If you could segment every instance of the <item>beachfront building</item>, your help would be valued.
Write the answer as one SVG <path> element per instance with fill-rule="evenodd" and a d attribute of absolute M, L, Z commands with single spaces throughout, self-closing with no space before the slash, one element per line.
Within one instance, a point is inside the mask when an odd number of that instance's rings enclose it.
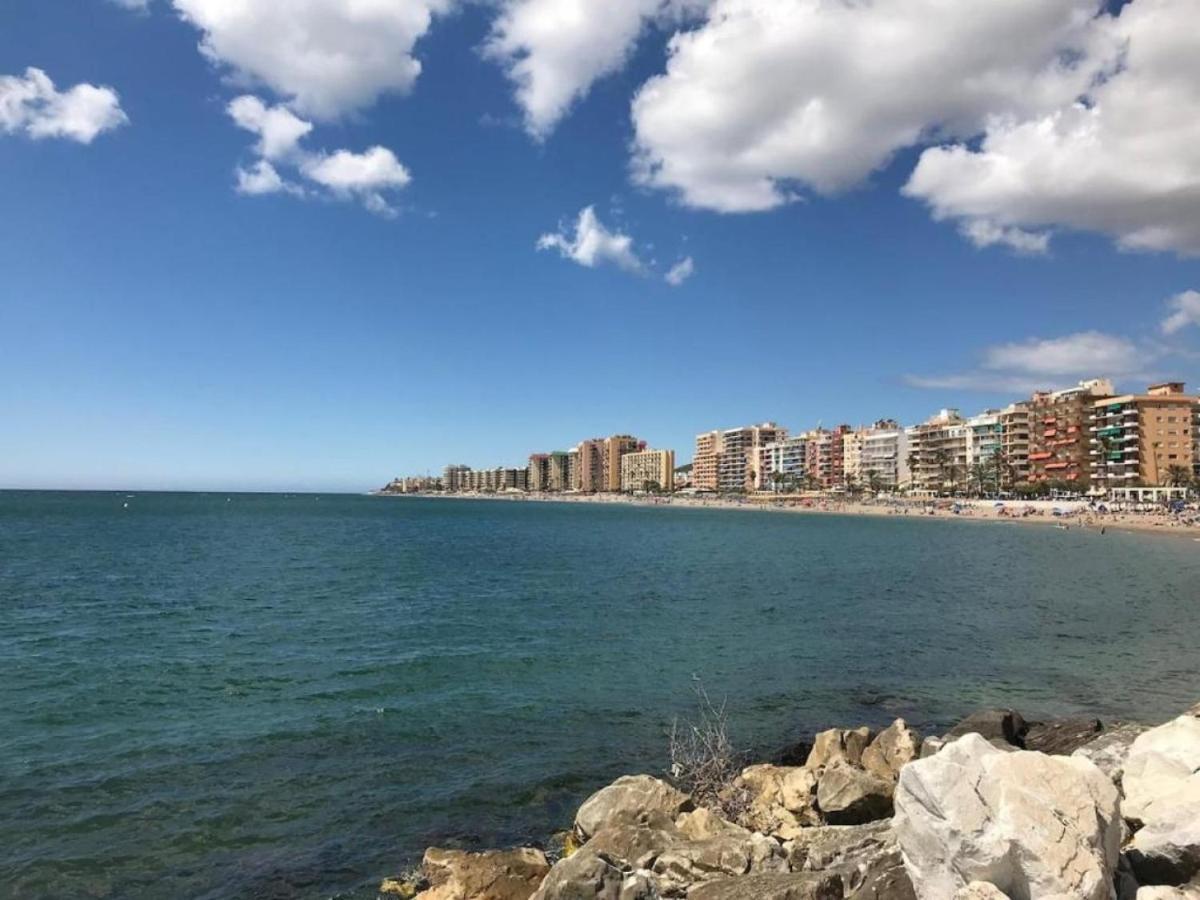
<path fill-rule="evenodd" d="M 647 490 L 671 492 L 674 490 L 674 452 L 670 450 L 656 450 L 644 449 L 623 454 L 620 459 L 621 473 L 621 491 L 632 492 Z"/>
<path fill-rule="evenodd" d="M 759 469 L 764 488 L 769 488 L 777 491 L 792 489 L 805 486 L 807 470 L 807 446 L 808 438 L 804 435 L 796 435 L 764 444 L 760 451 Z"/>
<path fill-rule="evenodd" d="M 914 491 L 936 494 L 956 491 L 964 486 L 967 467 L 968 428 L 957 409 L 944 409 L 923 423 L 906 429 L 910 475 L 910 486 Z"/>
<path fill-rule="evenodd" d="M 1017 484 L 1028 481 L 1031 423 L 1031 411 L 1029 403 L 1019 402 L 1010 405 L 1001 410 L 998 417 L 1001 429 L 1000 468 L 1000 488 L 1007 491 Z"/>
<path fill-rule="evenodd" d="M 999 409 L 991 409 L 966 419 L 966 465 L 965 482 L 968 488 L 982 492 L 999 490 L 1003 480 L 1003 452 L 1004 448 L 1003 431 Z"/>
<path fill-rule="evenodd" d="M 908 438 L 905 430 L 896 423 L 890 420 L 878 422 L 863 434 L 859 463 L 859 483 L 869 487 L 875 485 L 884 490 L 897 490 L 907 485 L 909 481 L 908 454 Z"/>
<path fill-rule="evenodd" d="M 527 489 L 529 470 L 523 469 L 499 467 L 481 470 L 476 470 L 464 465 L 447 466 L 440 481 L 442 489 L 448 493 L 496 493 L 508 491 L 523 491 Z"/>
<path fill-rule="evenodd" d="M 451 465 L 444 468 L 442 480 L 443 491 L 456 493 L 469 490 L 471 468 L 464 465 Z"/>
<path fill-rule="evenodd" d="M 1030 401 L 1030 434 L 1027 482 L 1064 482 L 1079 490 L 1087 489 L 1091 469 L 1090 438 L 1091 418 L 1095 402 L 1114 395 L 1113 384 L 1105 378 L 1080 382 L 1076 387 L 1054 392 L 1035 392 Z"/>
<path fill-rule="evenodd" d="M 842 459 L 843 481 L 847 486 L 861 484 L 863 480 L 863 473 L 861 465 L 863 444 L 867 430 L 863 427 L 849 429 L 842 435 Z"/>
<path fill-rule="evenodd" d="M 1091 407 L 1089 423 L 1090 473 L 1093 489 L 1109 491 L 1119 488 L 1146 487 L 1181 487 L 1186 479 L 1194 477 L 1197 465 L 1197 432 L 1200 427 L 1200 398 L 1185 394 L 1183 382 L 1168 382 L 1149 386 L 1145 394 L 1116 396 L 1094 401 Z"/>
<path fill-rule="evenodd" d="M 699 490 L 740 492 L 764 489 L 769 486 L 762 468 L 762 447 L 786 437 L 786 430 L 771 422 L 765 423 L 720 431 L 712 431 L 697 435 L 695 453 L 693 459 L 693 486 Z"/>
<path fill-rule="evenodd" d="M 612 492 L 621 491 L 621 460 L 624 455 L 645 449 L 646 443 L 630 435 L 614 435 L 606 438 L 594 438 L 583 441 L 572 452 L 575 456 L 569 479 L 570 489 L 584 493 Z"/>
<path fill-rule="evenodd" d="M 806 433 L 807 473 L 811 482 L 823 489 L 827 489 L 843 486 L 845 482 L 844 457 L 844 436 L 852 430 L 849 425 L 840 425 L 831 430 L 819 427 Z"/>

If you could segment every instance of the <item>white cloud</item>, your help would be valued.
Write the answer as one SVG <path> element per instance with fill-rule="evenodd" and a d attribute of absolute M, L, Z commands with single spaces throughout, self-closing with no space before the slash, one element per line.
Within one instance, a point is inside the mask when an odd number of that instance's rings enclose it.
<path fill-rule="evenodd" d="M 960 232 L 977 247 L 985 248 L 997 245 L 1007 246 L 1019 254 L 1026 255 L 1043 255 L 1048 251 L 1049 235 L 1044 233 L 1033 233 L 1017 228 L 1000 226 L 988 220 L 977 219 L 964 222 L 960 227 Z"/>
<path fill-rule="evenodd" d="M 957 390 L 1026 395 L 1038 390 L 1060 387 L 1064 385 L 1049 385 L 1044 382 L 1024 376 L 989 373 L 964 373 L 938 376 L 921 376 L 909 374 L 903 377 L 904 383 L 912 387 L 935 390 Z"/>
<path fill-rule="evenodd" d="M 23 132 L 34 139 L 49 138 L 64 138 L 87 144 L 91 143 L 98 135 L 127 123 L 129 119 L 121 108 L 118 95 L 112 88 L 82 83 L 62 92 L 57 90 L 52 80 L 40 68 L 27 68 L 24 76 L 0 76 L 0 131 L 11 133 Z"/>
<path fill-rule="evenodd" d="M 695 266 L 692 257 L 688 256 L 671 267 L 664 277 L 666 282 L 672 286 L 676 287 L 681 285 L 693 275 L 695 270 Z"/>
<path fill-rule="evenodd" d="M 1104 67 L 1105 75 L 1077 102 L 1074 96 L 1035 116 L 1012 114 L 992 118 L 979 147 L 957 144 L 925 150 L 905 190 L 930 204 L 936 217 L 989 222 L 1008 228 L 1039 229 L 1056 226 L 1110 234 L 1122 248 L 1200 254 L 1200 54 L 1196 39 L 1198 25 L 1196 0 L 1133 0 L 1115 17 L 1103 16 L 1092 24 L 1089 49 L 1093 68 Z"/>
<path fill-rule="evenodd" d="M 646 23 L 654 19 L 685 15 L 694 8 L 701 8 L 708 0 L 512 0 L 507 1 L 495 22 L 484 50 L 488 56 L 501 62 L 514 85 L 517 101 L 523 110 L 526 130 L 537 139 L 544 139 L 575 102 L 584 97 L 594 82 L 622 67 Z"/>
<path fill-rule="evenodd" d="M 401 188 L 407 185 L 411 179 L 409 172 L 387 148 L 376 146 L 362 153 L 340 150 L 326 156 L 313 157 L 305 161 L 301 168 L 305 176 L 311 180 L 330 189 L 338 196 L 360 198 L 370 211 L 387 216 L 395 215 L 395 211 L 384 195 L 384 191 Z"/>
<path fill-rule="evenodd" d="M 641 274 L 645 271 L 645 266 L 634 250 L 632 238 L 627 234 L 609 231 L 599 220 L 592 206 L 588 206 L 581 211 L 575 224 L 573 236 L 566 228 L 560 227 L 559 232 L 543 234 L 536 243 L 539 250 L 555 249 L 564 257 L 586 267 L 592 268 L 604 263 L 612 263 L 629 272 Z"/>
<path fill-rule="evenodd" d="M 927 141 L 931 135 L 966 137 L 980 132 L 991 114 L 1027 116 L 1055 107 L 1080 94 L 1094 74 L 1087 65 L 1070 65 L 1089 38 L 1088 23 L 1098 10 L 1100 0 L 975 0 L 890 0 L 886 3 L 833 0 L 715 0 L 704 26 L 674 36 L 665 73 L 648 81 L 632 101 L 635 135 L 634 175 L 639 182 L 674 191 L 689 205 L 724 211 L 752 211 L 772 208 L 793 199 L 797 185 L 827 194 L 855 186 L 887 162 L 897 150 Z"/>
<path fill-rule="evenodd" d="M 1088 331 L 1050 339 L 1032 339 L 1022 342 L 1004 344 L 992 347 L 985 352 L 984 361 L 985 368 L 1043 375 L 1079 375 L 1096 372 L 1118 376 L 1138 372 L 1145 364 L 1145 353 L 1127 339 L 1094 331 Z"/>
<path fill-rule="evenodd" d="M 300 140 L 313 130 L 313 124 L 299 118 L 288 109 L 280 105 L 268 107 L 258 98 L 250 95 L 236 97 L 227 107 L 228 113 L 240 127 L 258 135 L 260 139 L 256 152 L 266 159 L 278 159 L 294 153 Z"/>
<path fill-rule="evenodd" d="M 276 164 L 287 166 L 328 195 L 341 199 L 358 199 L 370 211 L 390 217 L 397 214 L 386 193 L 406 187 L 412 177 L 392 151 L 381 146 L 375 146 L 361 153 L 343 149 L 328 153 L 307 151 L 300 142 L 313 130 L 312 124 L 298 117 L 282 105 L 269 107 L 256 97 L 243 94 L 228 105 L 227 112 L 239 126 L 259 136 L 256 150 L 260 157 L 251 167 L 239 167 L 236 171 L 238 193 L 260 195 L 284 192 L 307 197 L 311 192 L 281 176 Z"/>
<path fill-rule="evenodd" d="M 452 0 L 229 0 L 172 0 L 182 16 L 202 31 L 201 50 L 211 61 L 228 66 L 241 82 L 266 84 L 298 112 L 322 119 L 334 118 L 372 104 L 384 93 L 408 91 L 418 76 L 422 65 L 413 55 L 415 44 L 428 30 L 434 15 L 448 10 Z"/>
<path fill-rule="evenodd" d="M 1166 335 L 1172 335 L 1189 326 L 1200 326 L 1200 292 L 1193 290 L 1187 290 L 1172 297 L 1167 301 L 1169 314 L 1161 323 L 1161 332 Z"/>
<path fill-rule="evenodd" d="M 140 11 L 144 11 L 148 9 L 149 5 L 149 0 L 112 0 L 115 4 L 131 10 Z"/>

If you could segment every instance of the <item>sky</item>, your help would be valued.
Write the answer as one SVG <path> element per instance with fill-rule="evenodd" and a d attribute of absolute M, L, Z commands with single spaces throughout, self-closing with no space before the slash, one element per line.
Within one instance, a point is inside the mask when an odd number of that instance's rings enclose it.
<path fill-rule="evenodd" d="M 1200 388 L 1200 41 L 1195 0 L 874 0 L 293 0 L 8 0 L 0 17 L 0 488 L 358 491 L 455 463 L 507 467 L 599 434 L 632 433 L 689 460 L 696 432 L 772 419 L 794 430 L 890 417 L 912 424 L 949 405 L 969 414 L 1087 377 L 1110 376 L 1125 390 L 1170 377 Z"/>

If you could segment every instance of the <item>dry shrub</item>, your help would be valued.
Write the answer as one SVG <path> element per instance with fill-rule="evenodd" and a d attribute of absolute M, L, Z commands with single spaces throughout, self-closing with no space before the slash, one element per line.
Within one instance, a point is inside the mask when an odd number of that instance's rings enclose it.
<path fill-rule="evenodd" d="M 741 817 L 749 803 L 749 791 L 736 781 L 745 763 L 745 754 L 735 748 L 729 736 L 728 717 L 724 700 L 718 705 L 714 704 L 700 679 L 693 676 L 698 711 L 694 720 L 673 720 L 669 739 L 670 771 L 672 778 L 680 788 L 690 794 L 698 805 L 713 809 L 729 820 L 736 821 Z"/>

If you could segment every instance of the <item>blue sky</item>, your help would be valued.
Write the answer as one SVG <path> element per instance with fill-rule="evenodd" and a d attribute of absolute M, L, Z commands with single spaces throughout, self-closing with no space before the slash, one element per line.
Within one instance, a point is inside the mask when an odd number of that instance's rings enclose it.
<path fill-rule="evenodd" d="M 152 0 L 141 9 L 104 0 L 12 0 L 0 18 L 0 435 L 0 486 L 359 490 L 447 464 L 508 465 L 599 433 L 632 432 L 688 458 L 696 431 L 772 418 L 792 428 L 893 417 L 912 423 L 949 404 L 970 412 L 1089 375 L 1110 375 L 1127 388 L 1161 376 L 1200 381 L 1200 139 L 1200 55 L 1175 52 L 1188 0 L 1135 0 L 1116 15 L 1074 0 L 1011 4 L 989 24 L 1030 50 L 1012 60 L 977 42 L 961 60 L 940 51 L 964 20 L 901 53 L 879 40 L 870 8 L 827 22 L 809 1 L 570 0 L 578 15 L 561 28 L 543 28 L 550 0 L 474 4 L 435 0 L 373 0 L 388 27 L 352 18 L 349 0 L 305 0 L 286 23 L 304 42 L 343 41 L 351 64 L 331 73 L 276 41 L 282 24 L 249 0 L 243 22 L 222 20 L 217 0 Z M 229 112 L 240 96 L 275 114 L 272 146 Z M 919 21 L 942 0 L 893 0 L 888 15 Z M 956 88 L 977 64 L 1003 86 L 980 96 Z M 239 192 L 237 170 L 261 176 L 264 163 L 276 179 Z M 1128 95 L 1159 97 L 1163 114 L 1132 110 Z M 1039 121 L 1064 129 L 1051 151 L 1039 147 Z M 673 286 L 664 276 L 688 258 L 692 274 Z M 1118 37 L 1127 68 L 1106 66 Z M 1070 142 L 1090 128 L 1086 155 Z M 783 66 L 777 81 L 754 66 Z"/>

